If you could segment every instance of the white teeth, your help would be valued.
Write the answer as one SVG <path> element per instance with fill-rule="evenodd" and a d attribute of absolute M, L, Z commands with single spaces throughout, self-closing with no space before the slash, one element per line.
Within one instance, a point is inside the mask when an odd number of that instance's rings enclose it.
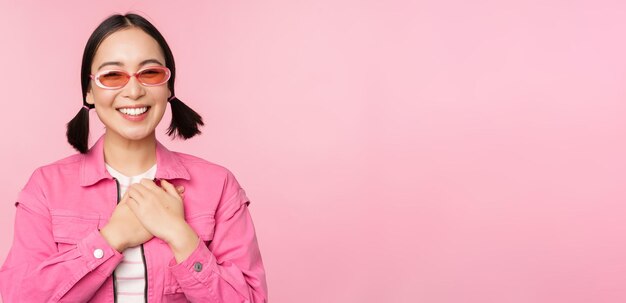
<path fill-rule="evenodd" d="M 142 114 L 147 111 L 148 108 L 147 107 L 143 107 L 141 108 L 121 108 L 118 110 L 124 114 L 129 115 L 130 115 L 134 116 Z"/>

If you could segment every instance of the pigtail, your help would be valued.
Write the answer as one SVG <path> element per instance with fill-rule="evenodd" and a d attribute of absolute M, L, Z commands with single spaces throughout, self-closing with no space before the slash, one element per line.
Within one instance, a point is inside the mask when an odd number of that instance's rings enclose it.
<path fill-rule="evenodd" d="M 66 134 L 68 142 L 78 151 L 83 154 L 88 151 L 89 121 L 89 109 L 94 107 L 92 105 L 84 105 L 76 115 L 67 125 L 67 130 Z"/>
<path fill-rule="evenodd" d="M 167 135 L 174 137 L 180 137 L 184 139 L 188 139 L 196 135 L 202 134 L 198 127 L 204 125 L 203 121 L 201 116 L 177 98 L 173 97 L 169 102 L 171 107 L 172 115 L 171 123 L 167 130 Z"/>

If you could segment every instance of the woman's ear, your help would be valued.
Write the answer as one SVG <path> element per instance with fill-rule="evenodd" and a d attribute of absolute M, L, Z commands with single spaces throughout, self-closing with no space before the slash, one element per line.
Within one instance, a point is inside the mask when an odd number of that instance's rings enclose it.
<path fill-rule="evenodd" d="M 88 104 L 92 104 L 92 105 L 94 104 L 94 100 L 93 96 L 92 91 L 93 90 L 89 89 L 86 95 L 86 98 L 85 99 Z"/>

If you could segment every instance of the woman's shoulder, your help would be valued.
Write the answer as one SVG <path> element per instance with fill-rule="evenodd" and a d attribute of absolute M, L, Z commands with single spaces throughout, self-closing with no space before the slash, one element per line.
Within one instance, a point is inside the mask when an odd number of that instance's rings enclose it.
<path fill-rule="evenodd" d="M 81 164 L 81 160 L 83 159 L 84 155 L 78 153 L 40 165 L 35 168 L 32 173 L 29 182 L 38 181 L 41 179 L 57 178 L 61 177 L 65 178 L 71 175 L 76 175 L 78 171 Z"/>
<path fill-rule="evenodd" d="M 191 179 L 200 178 L 205 181 L 201 182 L 206 185 L 214 184 L 219 184 L 224 190 L 224 194 L 228 196 L 240 190 L 241 186 L 235 176 L 231 171 L 231 170 L 222 165 L 216 163 L 193 155 L 179 152 L 174 152 L 175 155 L 188 172 Z"/>
<path fill-rule="evenodd" d="M 227 175 L 232 174 L 232 173 L 229 169 L 222 165 L 205 159 L 200 157 L 185 153 L 173 151 L 179 161 L 189 170 L 195 170 L 213 173 L 219 173 Z"/>
<path fill-rule="evenodd" d="M 79 166 L 84 156 L 83 154 L 78 153 L 76 154 L 70 155 L 60 159 L 54 160 L 50 162 L 41 165 L 37 167 L 35 171 L 45 171 L 61 169 L 68 168 L 74 166 Z"/>
<path fill-rule="evenodd" d="M 69 179 L 77 178 L 78 174 L 78 168 L 81 162 L 83 155 L 81 154 L 74 154 L 39 166 L 34 169 L 20 193 L 18 200 L 22 203 L 27 203 L 33 199 L 43 201 L 45 196 L 44 192 L 47 192 L 49 188 L 54 187 L 55 184 L 59 184 Z"/>

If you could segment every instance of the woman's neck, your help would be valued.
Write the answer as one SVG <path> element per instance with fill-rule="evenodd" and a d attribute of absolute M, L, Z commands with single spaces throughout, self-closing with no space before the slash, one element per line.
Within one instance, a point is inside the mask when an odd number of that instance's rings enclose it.
<path fill-rule="evenodd" d="M 129 140 L 113 133 L 107 132 L 104 137 L 104 152 L 105 162 L 115 170 L 127 176 L 134 176 L 143 173 L 151 168 L 156 162 L 156 140 L 154 132 L 152 135 L 140 140 Z"/>

